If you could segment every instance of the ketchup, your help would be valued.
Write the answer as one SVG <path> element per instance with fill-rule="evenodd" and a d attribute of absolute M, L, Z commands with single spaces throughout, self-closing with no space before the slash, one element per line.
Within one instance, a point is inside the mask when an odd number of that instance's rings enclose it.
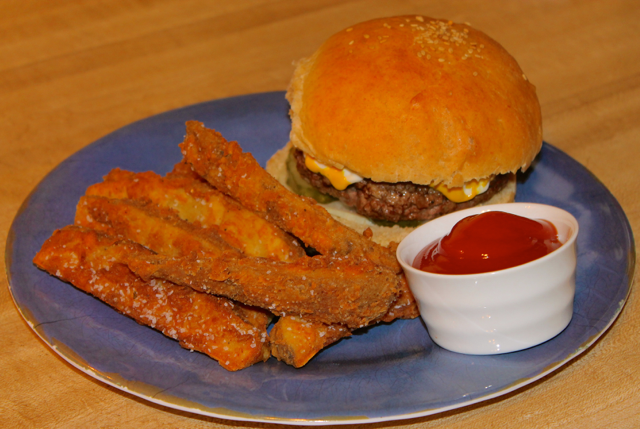
<path fill-rule="evenodd" d="M 542 257 L 560 247 L 562 243 L 558 240 L 556 227 L 550 222 L 539 218 L 535 220 L 499 211 L 491 211 L 461 219 L 453 228 L 450 233 L 428 245 L 419 252 L 413 262 L 413 267 L 428 272 L 443 274 L 470 274 L 490 272 L 520 265 Z"/>

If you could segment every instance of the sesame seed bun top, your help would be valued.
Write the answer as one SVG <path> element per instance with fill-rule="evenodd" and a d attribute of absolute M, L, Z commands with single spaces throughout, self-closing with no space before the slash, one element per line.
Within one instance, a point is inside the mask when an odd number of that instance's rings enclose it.
<path fill-rule="evenodd" d="M 419 184 L 444 184 L 458 186 L 469 180 L 526 169 L 540 149 L 542 141 L 541 112 L 535 89 L 511 55 L 498 43 L 483 33 L 468 26 L 420 16 L 402 16 L 372 20 L 355 25 L 332 36 L 310 57 L 299 61 L 287 92 L 287 98 L 291 104 L 292 144 L 326 164 L 348 169 L 364 177 L 381 182 L 410 181 Z"/>

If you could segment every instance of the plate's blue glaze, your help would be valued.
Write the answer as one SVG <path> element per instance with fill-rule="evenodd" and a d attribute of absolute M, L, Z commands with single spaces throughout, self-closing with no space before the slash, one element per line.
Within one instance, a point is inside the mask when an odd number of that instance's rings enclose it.
<path fill-rule="evenodd" d="M 568 328 L 552 340 L 528 350 L 496 356 L 474 356 L 452 353 L 433 344 L 419 319 L 377 326 L 340 342 L 319 354 L 306 367 L 296 370 L 273 359 L 235 373 L 228 372 L 203 354 L 186 352 L 176 342 L 115 312 L 94 298 L 36 269 L 30 262 L 42 244 L 56 228 L 72 223 L 76 203 L 89 184 L 96 183 L 114 166 L 135 171 L 153 170 L 164 175 L 182 157 L 177 145 L 183 140 L 185 120 L 195 119 L 237 141 L 264 165 L 273 152 L 288 141 L 288 106 L 282 91 L 218 100 L 165 113 L 124 127 L 77 152 L 51 172 L 25 201 L 10 230 L 6 256 L 11 292 L 21 314 L 47 344 L 72 364 L 96 378 L 154 402 L 207 415 L 238 420 L 270 421 L 293 424 L 316 424 L 370 422 L 414 417 L 459 407 L 504 394 L 540 378 L 578 355 L 603 334 L 619 314 L 628 294 L 634 270 L 635 250 L 631 229 L 619 204 L 603 185 L 580 164 L 546 143 L 533 168 L 519 181 L 517 201 L 552 204 L 571 212 L 579 221 L 577 284 L 574 316 Z"/>

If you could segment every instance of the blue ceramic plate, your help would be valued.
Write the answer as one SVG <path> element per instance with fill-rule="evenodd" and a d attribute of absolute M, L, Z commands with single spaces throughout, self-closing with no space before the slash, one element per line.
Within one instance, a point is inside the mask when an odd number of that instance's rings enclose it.
<path fill-rule="evenodd" d="M 232 374 L 207 356 L 182 349 L 176 342 L 119 314 L 96 299 L 36 269 L 30 261 L 54 230 L 73 222 L 75 204 L 88 186 L 98 181 L 114 167 L 137 171 L 152 170 L 164 175 L 181 157 L 178 145 L 184 137 L 184 122 L 194 118 L 219 131 L 228 139 L 238 141 L 262 163 L 287 142 L 290 124 L 287 116 L 288 106 L 281 91 L 218 100 L 161 114 L 123 128 L 95 142 L 64 161 L 41 182 L 24 203 L 10 230 L 6 256 L 11 292 L 19 312 L 43 341 L 75 367 L 103 382 L 153 402 L 173 408 L 226 419 L 312 425 L 374 422 L 423 416 L 469 405 L 505 394 L 543 377 L 582 353 L 602 335 L 618 316 L 628 295 L 634 270 L 635 250 L 631 228 L 621 208 L 609 191 L 584 167 L 551 145 L 545 143 L 535 165 L 518 184 L 518 201 L 552 204 L 571 212 L 579 221 L 577 288 L 574 317 L 567 329 L 550 341 L 528 350 L 495 356 L 473 356 L 453 353 L 434 345 L 420 319 L 375 326 L 325 349 L 302 369 L 295 369 L 273 359 Z"/>

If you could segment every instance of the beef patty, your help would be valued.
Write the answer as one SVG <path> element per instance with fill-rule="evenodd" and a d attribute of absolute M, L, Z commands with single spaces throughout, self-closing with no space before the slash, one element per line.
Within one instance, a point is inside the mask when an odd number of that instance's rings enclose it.
<path fill-rule="evenodd" d="M 297 169 L 302 177 L 321 192 L 338 199 L 344 204 L 353 208 L 361 215 L 372 219 L 396 222 L 403 220 L 430 220 L 439 216 L 462 209 L 472 207 L 488 200 L 507 185 L 509 175 L 498 175 L 490 183 L 489 189 L 483 193 L 466 202 L 460 203 L 452 202 L 437 190 L 427 185 L 419 185 L 408 182 L 391 183 L 377 182 L 368 179 L 352 184 L 342 191 L 334 188 L 326 177 L 318 173 L 314 173 L 305 166 L 305 154 L 298 149 L 294 149 L 294 155 Z"/>

